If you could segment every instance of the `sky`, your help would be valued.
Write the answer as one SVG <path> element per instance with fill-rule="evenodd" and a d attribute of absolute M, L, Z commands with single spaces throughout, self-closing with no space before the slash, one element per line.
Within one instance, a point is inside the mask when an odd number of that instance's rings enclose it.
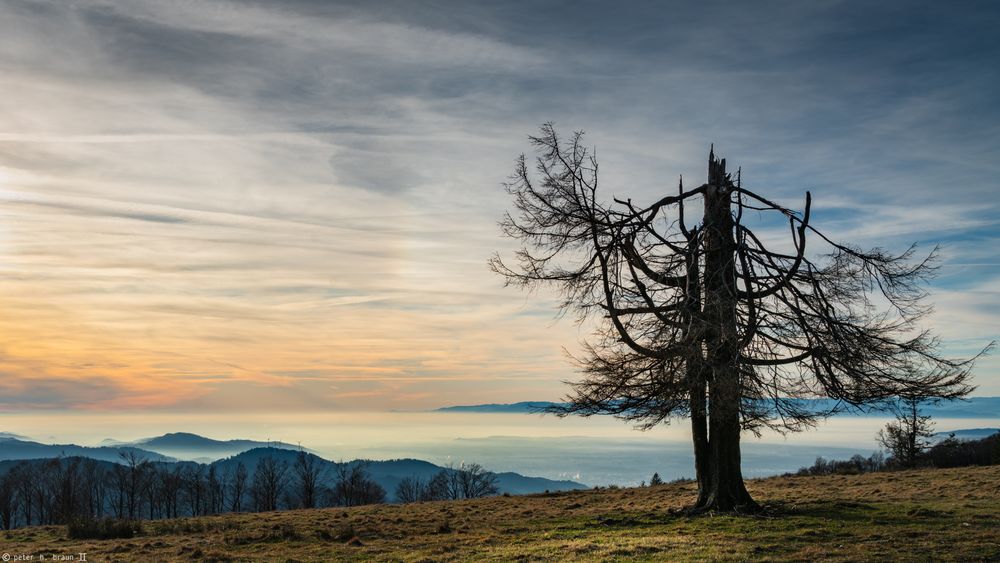
<path fill-rule="evenodd" d="M 813 224 L 842 241 L 894 249 L 942 246 L 942 269 L 932 288 L 933 326 L 950 354 L 968 356 L 1000 336 L 1000 11 L 994 2 L 535 2 L 399 2 L 135 0 L 0 1 L 0 411 L 280 411 L 421 410 L 445 405 L 558 399 L 576 375 L 563 350 L 578 350 L 589 329 L 556 316 L 554 295 L 507 288 L 485 265 L 494 252 L 509 255 L 516 245 L 501 236 L 497 223 L 511 202 L 501 186 L 540 125 L 551 120 L 562 132 L 584 130 L 600 161 L 604 196 L 649 201 L 675 189 L 678 175 L 700 184 L 710 144 L 742 170 L 744 186 L 799 207 L 806 189 L 813 193 Z M 1000 362 L 995 355 L 981 361 L 975 372 L 976 395 L 1000 395 Z"/>

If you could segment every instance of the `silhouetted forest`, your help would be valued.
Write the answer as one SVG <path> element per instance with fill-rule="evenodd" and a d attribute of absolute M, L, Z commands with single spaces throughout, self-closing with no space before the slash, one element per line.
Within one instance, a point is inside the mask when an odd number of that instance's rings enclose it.
<path fill-rule="evenodd" d="M 994 465 L 1000 464 L 1000 433 L 985 438 L 974 440 L 961 440 L 951 436 L 931 446 L 915 456 L 915 462 L 911 464 L 903 460 L 877 452 L 868 457 L 856 455 L 847 460 L 828 460 L 819 456 L 811 467 L 801 467 L 795 474 L 800 476 L 813 475 L 846 474 L 857 474 L 925 467 L 943 468 Z"/>
<path fill-rule="evenodd" d="M 10 529 L 21 526 L 97 522 L 107 518 L 126 522 L 236 512 L 374 504 L 387 502 L 387 491 L 370 475 L 366 461 L 331 464 L 311 454 L 299 451 L 291 462 L 269 454 L 261 456 L 250 466 L 241 460 L 222 465 L 188 462 L 168 463 L 148 460 L 133 452 L 124 452 L 119 463 L 76 457 L 18 461 L 8 465 L 7 471 L 0 474 L 0 529 Z M 396 489 L 396 497 L 402 502 L 482 497 L 498 493 L 496 474 L 476 464 L 444 468 L 426 482 L 417 477 L 404 478 Z M 133 528 L 126 526 L 117 531 L 108 520 L 88 527 L 100 536 L 127 534 Z"/>

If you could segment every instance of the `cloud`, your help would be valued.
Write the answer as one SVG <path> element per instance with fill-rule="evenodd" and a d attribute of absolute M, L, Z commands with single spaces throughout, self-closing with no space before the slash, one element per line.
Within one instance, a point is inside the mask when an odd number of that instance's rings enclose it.
<path fill-rule="evenodd" d="M 156 223 L 183 223 L 185 220 L 175 216 L 137 212 L 104 210 L 93 207 L 51 202 L 44 203 L 38 202 L 29 202 L 21 200 L 8 202 L 17 205 L 22 205 L 35 206 L 52 210 L 87 216 L 95 216 L 153 222 Z"/>
<path fill-rule="evenodd" d="M 913 240 L 946 243 L 937 324 L 959 347 L 996 337 L 972 288 L 995 283 L 1000 146 L 996 103 L 998 45 L 991 39 L 1000 11 L 980 4 L 961 10 L 942 5 L 773 2 L 763 6 L 569 3 L 529 4 L 169 1 L 10 1 L 0 5 L 5 91 L 0 103 L 0 338 L 8 345 L 7 387 L 42 404 L 61 405 L 76 381 L 87 404 L 235 409 L 272 403 L 283 408 L 417 408 L 459 402 L 557 398 L 574 374 L 560 352 L 588 335 L 587 327 L 553 321 L 555 300 L 548 292 L 526 297 L 504 287 L 484 266 L 492 252 L 512 249 L 495 225 L 509 201 L 500 186 L 540 122 L 554 120 L 562 130 L 585 129 L 601 160 L 603 193 L 647 201 L 675 188 L 677 175 L 698 183 L 710 143 L 740 166 L 747 184 L 791 205 L 801 205 L 803 189 L 812 189 L 817 222 L 839 240 L 898 248 Z M 1000 392 L 994 369 L 983 375 L 981 392 Z M 762 227 L 783 245 L 788 233 L 765 222 Z"/>
<path fill-rule="evenodd" d="M 0 394 L 3 398 L 0 402 L 0 410 L 28 410 L 37 408 L 54 409 L 86 409 L 111 403 L 125 394 L 125 390 L 114 382 L 105 378 L 76 379 L 51 377 L 37 378 L 30 378 L 7 373 L 0 385 Z"/>

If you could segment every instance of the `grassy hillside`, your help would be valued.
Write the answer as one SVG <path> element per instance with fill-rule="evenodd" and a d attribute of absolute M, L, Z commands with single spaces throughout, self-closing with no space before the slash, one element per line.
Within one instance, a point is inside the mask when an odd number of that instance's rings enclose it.
<path fill-rule="evenodd" d="M 693 486 L 684 484 L 637 489 L 593 490 L 521 497 L 499 497 L 481 500 L 220 516 L 145 523 L 143 536 L 127 540 L 69 540 L 63 527 L 31 528 L 0 533 L 0 551 L 12 554 L 88 554 L 87 560 L 186 560 L 195 557 L 219 560 L 297 560 L 332 559 L 429 561 L 478 559 L 500 561 L 582 559 L 693 560 L 1000 560 L 1000 466 L 843 476 L 768 478 L 748 483 L 754 496 L 769 507 L 766 515 L 755 517 L 715 516 L 688 517 L 671 515 L 667 510 L 692 502 Z"/>

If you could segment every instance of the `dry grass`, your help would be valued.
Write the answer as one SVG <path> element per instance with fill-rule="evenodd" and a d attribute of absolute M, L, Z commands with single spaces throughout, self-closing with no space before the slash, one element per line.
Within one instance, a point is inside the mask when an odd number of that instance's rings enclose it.
<path fill-rule="evenodd" d="M 589 491 L 463 501 L 218 516 L 146 523 L 143 536 L 125 540 L 69 540 L 65 527 L 37 527 L 0 533 L 0 551 L 12 554 L 65 555 L 87 552 L 87 561 L 120 560 L 310 561 L 315 559 L 409 561 L 474 560 L 501 561 L 570 560 L 752 560 L 756 561 L 959 560 L 1000 560 L 1000 466 L 846 476 L 770 478 L 748 482 L 753 495 L 768 506 L 767 516 L 747 517 L 724 515 L 692 517 L 670 515 L 669 510 L 693 502 L 693 484 L 665 485 L 650 488 Z"/>

